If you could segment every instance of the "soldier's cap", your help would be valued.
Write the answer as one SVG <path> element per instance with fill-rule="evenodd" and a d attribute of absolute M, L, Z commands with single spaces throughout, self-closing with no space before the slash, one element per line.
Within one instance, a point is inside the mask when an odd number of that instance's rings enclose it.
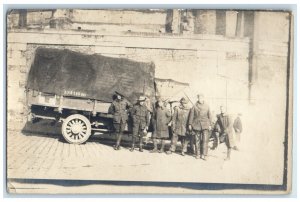
<path fill-rule="evenodd" d="M 145 101 L 146 99 L 146 97 L 144 96 L 140 96 L 137 101 Z"/>
<path fill-rule="evenodd" d="M 122 94 L 116 91 L 115 90 L 115 94 L 120 96 L 123 97 L 124 97 Z"/>
<path fill-rule="evenodd" d="M 185 104 L 187 104 L 188 103 L 186 99 L 183 97 L 180 99 L 180 103 Z"/>

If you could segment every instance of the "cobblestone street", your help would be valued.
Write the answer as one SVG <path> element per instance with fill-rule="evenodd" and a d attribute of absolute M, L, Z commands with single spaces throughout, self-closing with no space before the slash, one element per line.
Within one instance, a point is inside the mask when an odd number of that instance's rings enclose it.
<path fill-rule="evenodd" d="M 108 139 L 104 139 L 98 135 L 91 137 L 86 144 L 78 145 L 66 143 L 60 134 L 47 134 L 35 132 L 24 132 L 8 131 L 7 142 L 7 170 L 8 180 L 21 179 L 76 180 L 98 180 L 129 181 L 194 182 L 233 183 L 238 182 L 242 179 L 250 183 L 255 183 L 257 179 L 248 177 L 247 172 L 255 172 L 260 176 L 259 170 L 255 170 L 255 165 L 248 165 L 247 162 L 252 162 L 256 155 L 248 150 L 242 150 L 233 152 L 231 161 L 224 161 L 226 154 L 226 148 L 224 144 L 220 145 L 217 150 L 210 150 L 208 161 L 198 160 L 191 155 L 182 156 L 178 153 L 170 155 L 157 153 L 149 153 L 152 146 L 150 142 L 142 153 L 137 150 L 133 153 L 129 151 L 129 143 L 125 141 L 120 151 L 114 151 L 112 147 L 113 141 Z M 276 178 L 269 178 L 265 180 L 273 181 Z M 16 189 L 16 184 L 10 184 Z"/>

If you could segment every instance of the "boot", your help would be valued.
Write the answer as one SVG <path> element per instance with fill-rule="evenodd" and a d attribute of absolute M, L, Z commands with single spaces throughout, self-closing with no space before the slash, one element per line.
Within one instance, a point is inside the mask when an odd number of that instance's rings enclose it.
<path fill-rule="evenodd" d="M 164 148 L 165 144 L 164 140 L 162 140 L 161 145 L 161 147 L 159 153 L 163 153 L 164 152 Z"/>
<path fill-rule="evenodd" d="M 213 146 L 211 149 L 212 150 L 214 150 L 218 147 L 219 143 L 219 134 L 218 133 L 214 133 L 214 137 Z"/>
<path fill-rule="evenodd" d="M 139 145 L 139 151 L 142 152 L 143 152 L 143 146 L 142 137 L 140 137 L 140 142 L 139 143 L 140 147 Z"/>
<path fill-rule="evenodd" d="M 183 137 L 185 138 L 183 142 L 182 141 L 182 146 L 181 155 L 184 156 L 185 156 L 185 154 L 187 151 L 188 146 L 188 142 L 187 137 Z"/>
<path fill-rule="evenodd" d="M 120 145 L 118 142 L 115 146 L 114 144 L 114 150 L 121 150 Z"/>
<path fill-rule="evenodd" d="M 135 147 L 135 138 L 133 136 L 132 143 L 132 147 L 131 145 L 130 151 L 133 152 Z"/>
<path fill-rule="evenodd" d="M 156 148 L 154 148 L 154 149 L 150 151 L 150 153 L 154 153 L 161 152 Z"/>
<path fill-rule="evenodd" d="M 230 160 L 231 151 L 230 147 L 227 151 L 227 158 L 224 160 L 226 161 Z"/>
<path fill-rule="evenodd" d="M 157 140 L 154 140 L 154 149 L 149 152 L 153 153 L 157 153 L 158 151 L 157 144 Z"/>
<path fill-rule="evenodd" d="M 170 150 L 165 153 L 167 154 L 172 154 L 172 151 Z"/>
<path fill-rule="evenodd" d="M 113 146 L 114 150 L 120 150 L 121 149 L 119 145 L 115 145 Z"/>
<path fill-rule="evenodd" d="M 113 146 L 114 150 L 118 150 L 118 146 L 119 134 L 116 134 L 116 144 Z"/>
<path fill-rule="evenodd" d="M 120 145 L 123 134 L 121 133 L 119 133 L 117 138 L 116 145 L 117 148 L 120 148 Z"/>
<path fill-rule="evenodd" d="M 238 151 L 239 151 L 238 147 L 236 146 L 235 146 L 231 149 Z"/>
<path fill-rule="evenodd" d="M 131 153 L 132 151 L 133 153 L 135 146 L 133 143 L 130 149 Z"/>

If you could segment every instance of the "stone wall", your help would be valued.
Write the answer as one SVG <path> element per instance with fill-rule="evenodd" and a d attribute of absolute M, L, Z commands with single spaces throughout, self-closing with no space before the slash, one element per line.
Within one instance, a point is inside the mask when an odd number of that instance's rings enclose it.
<path fill-rule="evenodd" d="M 233 102 L 228 103 L 242 102 L 247 105 L 248 53 L 249 39 L 230 39 L 219 36 L 197 36 L 188 38 L 177 36 L 158 36 L 146 34 L 132 35 L 133 34 L 121 35 L 109 35 L 91 34 L 86 32 L 70 31 L 26 31 L 16 30 L 8 33 L 8 47 L 7 51 L 8 55 L 8 111 L 12 114 L 17 115 L 17 119 L 24 120 L 26 104 L 24 89 L 28 72 L 30 68 L 34 55 L 35 49 L 40 46 L 60 48 L 64 48 L 88 54 L 96 53 L 114 57 L 122 57 L 145 62 L 153 61 L 156 66 L 156 78 L 170 78 L 178 81 L 190 83 L 190 95 L 191 100 L 195 101 L 197 93 L 201 92 L 205 94 L 214 107 L 221 103 L 226 103 L 226 97 Z M 229 69 L 235 69 L 237 74 L 230 73 Z M 227 95 L 226 92 L 226 82 L 227 84 Z M 216 85 L 212 89 L 211 85 Z"/>
<path fill-rule="evenodd" d="M 29 10 L 25 13 L 27 28 L 32 28 L 51 29 L 50 23 L 54 20 L 62 20 L 66 22 L 68 21 L 72 24 L 68 25 L 68 29 L 79 30 L 87 30 L 94 31 L 96 30 L 115 33 L 118 32 L 136 32 L 159 33 L 164 33 L 167 15 L 167 10 L 118 10 L 110 9 L 106 10 L 102 9 L 95 10 L 77 9 L 54 9 L 50 10 Z M 9 27 L 19 27 L 20 17 L 19 10 L 12 10 L 10 14 L 8 15 Z"/>

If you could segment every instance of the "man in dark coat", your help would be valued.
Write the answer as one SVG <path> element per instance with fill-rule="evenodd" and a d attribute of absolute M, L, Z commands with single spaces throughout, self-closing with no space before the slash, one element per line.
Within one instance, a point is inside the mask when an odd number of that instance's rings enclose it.
<path fill-rule="evenodd" d="M 132 107 L 130 103 L 123 98 L 121 94 L 116 93 L 115 97 L 117 98 L 112 102 L 112 103 L 109 109 L 109 113 L 113 115 L 113 123 L 114 131 L 116 135 L 116 144 L 114 145 L 114 149 L 116 150 L 120 150 L 120 145 L 124 130 L 128 120 L 128 110 Z"/>
<path fill-rule="evenodd" d="M 138 137 L 139 139 L 139 151 L 142 152 L 143 152 L 143 136 L 148 133 L 147 132 L 150 120 L 149 119 L 150 113 L 148 109 L 145 105 L 145 100 L 147 99 L 143 96 L 140 96 L 138 100 L 136 105 L 134 105 L 133 109 L 132 107 L 131 114 L 133 122 L 133 131 L 132 142 L 132 146 L 130 150 L 131 151 L 133 152 L 135 147 L 135 142 Z"/>
<path fill-rule="evenodd" d="M 217 123 L 216 125 L 217 120 L 217 116 L 213 111 L 212 114 L 212 131 L 211 129 L 210 137 L 214 138 L 213 139 L 213 145 L 211 149 L 214 150 L 217 148 L 220 142 L 219 138 L 219 134 L 217 130 Z"/>
<path fill-rule="evenodd" d="M 171 120 L 171 114 L 169 110 L 165 107 L 163 102 L 160 100 L 158 100 L 156 104 L 155 110 L 153 114 L 152 121 L 154 129 L 152 137 L 153 139 L 154 145 L 154 149 L 151 151 L 152 153 L 159 152 L 161 153 L 164 152 L 165 139 L 168 139 L 169 137 L 169 133 L 168 126 Z M 159 141 L 161 142 L 161 147 L 159 151 L 158 149 L 158 145 Z"/>
<path fill-rule="evenodd" d="M 240 113 L 238 113 L 238 115 L 236 119 L 234 121 L 233 126 L 235 133 L 236 137 L 236 141 L 239 142 L 240 142 L 240 136 L 243 130 L 242 125 L 241 118 L 239 118 L 243 115 Z"/>
<path fill-rule="evenodd" d="M 220 106 L 220 112 L 222 112 L 218 115 L 217 116 L 216 129 L 220 135 L 218 136 L 226 138 L 225 139 L 225 143 L 227 147 L 227 158 L 224 160 L 230 160 L 231 150 L 235 145 L 234 141 L 233 132 L 233 122 L 231 117 L 228 114 L 227 115 L 223 106 Z"/>
<path fill-rule="evenodd" d="M 193 130 L 193 131 L 195 135 L 195 148 L 196 158 L 199 159 L 200 155 L 203 160 L 207 159 L 208 150 L 209 134 L 209 130 L 211 130 L 211 117 L 212 119 L 211 112 L 209 106 L 205 103 L 203 94 L 199 94 L 198 96 L 197 94 L 198 100 L 194 106 L 190 111 L 188 124 L 189 130 Z"/>
<path fill-rule="evenodd" d="M 190 109 L 189 109 L 187 105 L 188 103 L 186 99 L 185 98 L 181 98 L 180 102 L 180 106 L 175 108 L 172 118 L 172 125 L 173 135 L 172 137 L 170 150 L 166 154 L 171 154 L 176 151 L 176 147 L 178 139 L 180 138 L 181 140 L 182 147 L 181 154 L 184 156 L 187 151 L 187 146 L 190 142 L 190 137 L 188 134 L 187 128 L 188 124 L 188 118 Z"/>

